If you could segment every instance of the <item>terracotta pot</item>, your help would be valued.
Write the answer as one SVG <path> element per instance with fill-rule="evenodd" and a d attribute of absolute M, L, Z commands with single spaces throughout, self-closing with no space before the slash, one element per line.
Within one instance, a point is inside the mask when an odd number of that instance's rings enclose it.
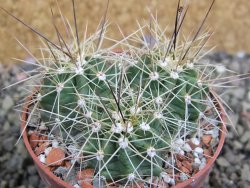
<path fill-rule="evenodd" d="M 22 132 L 24 130 L 23 134 L 23 138 L 25 145 L 37 168 L 40 176 L 43 181 L 48 187 L 53 188 L 73 188 L 73 186 L 57 177 L 43 164 L 41 163 L 33 151 L 30 144 L 28 139 L 27 132 L 25 129 L 26 121 L 28 117 L 29 107 L 28 101 L 32 99 L 31 98 L 30 96 L 27 100 L 26 104 L 24 107 L 22 115 L 22 123 L 21 128 Z M 220 133 L 220 140 L 217 149 L 212 158 L 208 159 L 206 166 L 191 178 L 172 187 L 175 188 L 199 188 L 203 185 L 206 178 L 209 174 L 212 168 L 214 163 L 218 156 L 223 146 L 225 138 L 226 130 L 225 122 L 222 126 L 222 130 Z M 223 121 L 224 122 L 226 121 L 225 113 L 224 109 L 219 101 L 218 102 L 218 108 L 222 113 L 221 117 Z"/>

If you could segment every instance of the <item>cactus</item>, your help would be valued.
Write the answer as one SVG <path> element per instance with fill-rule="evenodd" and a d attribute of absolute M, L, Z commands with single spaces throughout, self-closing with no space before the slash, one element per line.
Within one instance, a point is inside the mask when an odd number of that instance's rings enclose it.
<path fill-rule="evenodd" d="M 171 55 L 164 57 L 164 53 L 156 48 L 149 53 L 143 49 L 136 53 L 128 52 L 118 53 L 106 52 L 96 57 L 93 53 L 73 61 L 62 62 L 54 68 L 45 73 L 39 92 L 40 99 L 39 104 L 42 120 L 51 126 L 52 131 L 58 125 L 61 130 L 65 143 L 69 137 L 73 138 L 81 135 L 81 141 L 80 150 L 87 161 L 87 167 L 98 169 L 96 175 L 104 176 L 108 181 L 134 177 L 159 176 L 163 173 L 164 156 L 170 150 L 173 139 L 179 136 L 181 131 L 195 131 L 198 126 L 198 120 L 200 113 L 206 109 L 205 101 L 209 92 L 207 84 L 200 84 L 200 71 L 194 67 L 194 62 L 186 59 L 181 63 Z"/>
<path fill-rule="evenodd" d="M 145 182 L 147 177 L 166 177 L 166 165 L 170 165 L 173 171 L 180 171 L 174 164 L 172 156 L 172 163 L 165 157 L 177 151 L 176 144 L 178 139 L 185 140 L 189 136 L 200 131 L 200 120 L 208 118 L 204 113 L 208 109 L 216 112 L 216 120 L 221 118 L 210 94 L 211 84 L 210 76 L 215 68 L 209 65 L 204 66 L 199 61 L 202 56 L 200 52 L 210 35 L 209 31 L 200 34 L 203 22 L 192 40 L 182 42 L 176 39 L 187 10 L 179 12 L 180 4 L 178 8 L 174 34 L 170 39 L 165 36 L 156 19 L 152 17 L 152 23 L 140 26 L 138 30 L 128 37 L 107 48 L 100 48 L 107 27 L 107 23 L 95 34 L 86 39 L 81 44 L 76 28 L 76 36 L 72 33 L 74 41 L 70 47 L 66 43 L 60 47 L 51 42 L 45 37 L 29 26 L 27 26 L 46 41 L 45 48 L 41 50 L 43 54 L 47 53 L 48 57 L 38 61 L 40 79 L 35 78 L 37 89 L 36 96 L 32 102 L 36 103 L 36 109 L 45 125 L 50 129 L 48 135 L 55 134 L 64 145 L 73 145 L 77 152 L 69 157 L 74 158 L 74 163 L 80 163 L 82 168 L 91 168 L 96 170 L 93 179 L 102 177 L 108 182 L 121 184 L 126 186 L 133 182 Z M 155 40 L 148 45 L 144 35 L 148 29 L 150 33 L 150 38 Z M 118 44 L 124 51 L 118 52 L 114 51 Z M 144 44 L 139 47 L 133 43 Z M 59 42 L 63 41 L 59 34 Z M 137 36 L 143 34 L 142 38 Z"/>

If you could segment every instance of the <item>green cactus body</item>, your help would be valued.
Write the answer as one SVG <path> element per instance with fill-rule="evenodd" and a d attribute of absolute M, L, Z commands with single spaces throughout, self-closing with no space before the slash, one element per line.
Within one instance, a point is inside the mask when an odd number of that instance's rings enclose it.
<path fill-rule="evenodd" d="M 46 122 L 52 122 L 57 118 L 62 129 L 65 134 L 64 139 L 67 135 L 74 136 L 80 133 L 83 135 L 82 143 L 78 145 L 87 160 L 87 166 L 96 169 L 96 174 L 104 176 L 108 181 L 117 180 L 128 177 L 131 173 L 138 177 L 155 176 L 159 176 L 162 171 L 164 161 L 162 159 L 170 149 L 171 141 L 180 128 L 180 122 L 186 121 L 191 122 L 194 129 L 196 128 L 197 121 L 199 114 L 205 110 L 206 105 L 201 102 L 205 100 L 208 90 L 206 86 L 201 87 L 197 85 L 199 75 L 197 70 L 188 68 L 183 65 L 183 70 L 179 72 L 166 66 L 159 65 L 160 58 L 159 55 L 151 55 L 145 54 L 140 56 L 140 58 L 131 56 L 128 62 L 122 60 L 116 61 L 112 60 L 113 56 L 119 56 L 119 54 L 112 54 L 111 58 L 103 57 L 98 58 L 86 57 L 86 64 L 77 67 L 83 70 L 81 74 L 77 74 L 72 71 L 72 62 L 65 66 L 65 73 L 61 74 L 57 73 L 46 73 L 40 92 L 43 97 L 39 102 L 42 120 Z M 174 72 L 179 78 L 171 76 Z M 93 113 L 88 116 L 85 115 L 89 112 Z M 119 100 L 119 108 L 116 102 Z"/>

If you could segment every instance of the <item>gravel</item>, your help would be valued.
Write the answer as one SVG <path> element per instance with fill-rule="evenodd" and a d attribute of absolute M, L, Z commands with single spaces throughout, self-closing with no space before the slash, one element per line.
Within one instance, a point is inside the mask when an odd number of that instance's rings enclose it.
<path fill-rule="evenodd" d="M 232 108 L 233 112 L 228 111 L 234 126 L 227 127 L 229 132 L 226 139 L 225 144 L 218 159 L 215 164 L 204 186 L 206 188 L 228 187 L 231 188 L 250 188 L 250 101 L 250 79 L 244 79 L 246 80 L 237 81 L 233 83 L 230 82 L 228 85 L 240 86 L 225 91 L 224 89 L 216 89 L 217 92 L 221 92 L 225 101 Z M 22 139 L 17 145 L 16 143 L 20 135 L 20 116 L 12 109 L 16 103 L 26 95 L 19 84 L 18 88 L 15 86 L 2 91 L 1 90 L 0 97 L 0 181 L 0 188 L 43 188 L 45 187 L 40 178 L 34 165 L 32 160 L 27 153 L 25 146 L 23 144 Z M 242 53 L 233 56 L 223 52 L 219 52 L 206 57 L 210 63 L 223 63 L 224 67 L 219 67 L 218 73 L 225 75 L 224 68 L 227 68 L 232 69 L 240 74 L 250 73 L 250 55 Z M 3 65 L 0 64 L 0 88 L 3 88 L 15 82 L 23 76 L 15 65 L 11 66 Z M 20 66 L 27 71 L 33 68 L 24 64 Z"/>

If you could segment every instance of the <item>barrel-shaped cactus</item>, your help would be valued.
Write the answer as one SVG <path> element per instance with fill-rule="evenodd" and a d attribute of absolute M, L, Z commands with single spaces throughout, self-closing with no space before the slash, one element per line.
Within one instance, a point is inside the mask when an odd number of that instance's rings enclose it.
<path fill-rule="evenodd" d="M 104 176 L 108 180 L 117 180 L 129 178 L 140 178 L 151 175 L 158 176 L 163 172 L 164 157 L 171 148 L 172 141 L 183 131 L 196 131 L 198 115 L 206 109 L 205 101 L 208 94 L 208 87 L 200 83 L 200 73 L 194 66 L 193 61 L 179 62 L 169 55 L 163 59 L 164 55 L 158 52 L 151 51 L 151 53 L 143 52 L 135 54 L 128 52 L 118 53 L 112 52 L 103 54 L 98 57 L 89 55 L 78 60 L 59 63 L 53 70 L 58 71 L 48 71 L 43 79 L 39 95 L 42 96 L 39 102 L 42 120 L 51 126 L 51 130 L 59 126 L 65 143 L 70 137 L 81 140 L 77 144 L 85 159 L 87 166 L 96 169 L 96 175 Z"/>

